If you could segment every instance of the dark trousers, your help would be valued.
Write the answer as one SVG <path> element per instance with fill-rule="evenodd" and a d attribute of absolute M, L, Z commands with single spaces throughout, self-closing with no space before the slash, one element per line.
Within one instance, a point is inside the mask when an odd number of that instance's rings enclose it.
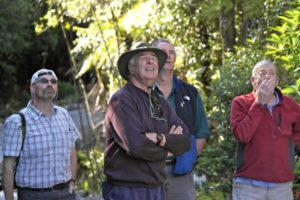
<path fill-rule="evenodd" d="M 18 200 L 76 200 L 76 194 L 74 190 L 72 193 L 69 193 L 69 189 L 68 187 L 62 190 L 52 191 L 36 191 L 20 188 L 18 188 L 17 192 Z"/>
<path fill-rule="evenodd" d="M 102 193 L 104 200 L 165 200 L 165 196 L 164 191 L 162 186 L 153 188 L 137 187 L 131 187 L 117 186 L 113 185 L 106 181 L 102 183 Z"/>

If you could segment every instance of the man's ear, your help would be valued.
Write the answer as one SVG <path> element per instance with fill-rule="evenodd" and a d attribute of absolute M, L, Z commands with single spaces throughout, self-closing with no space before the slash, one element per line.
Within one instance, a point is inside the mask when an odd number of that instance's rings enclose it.
<path fill-rule="evenodd" d="M 275 86 L 276 88 L 279 84 L 279 80 L 280 81 L 278 76 L 276 76 L 276 81 Z"/>
<path fill-rule="evenodd" d="M 30 85 L 30 91 L 31 95 L 34 94 L 35 90 L 35 87 L 32 85 Z"/>
<path fill-rule="evenodd" d="M 135 74 L 135 67 L 131 65 L 128 67 L 129 73 L 130 74 Z"/>
<path fill-rule="evenodd" d="M 252 85 L 253 86 L 254 86 L 255 78 L 256 77 L 252 76 L 250 77 L 250 81 Z"/>

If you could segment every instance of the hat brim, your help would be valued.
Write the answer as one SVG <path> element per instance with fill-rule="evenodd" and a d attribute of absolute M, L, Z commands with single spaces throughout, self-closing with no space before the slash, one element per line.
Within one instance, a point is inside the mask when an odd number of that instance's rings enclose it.
<path fill-rule="evenodd" d="M 121 77 L 127 81 L 128 81 L 128 77 L 129 71 L 128 67 L 129 61 L 132 57 L 138 53 L 146 51 L 151 51 L 155 53 L 157 57 L 158 61 L 159 72 L 162 69 L 165 63 L 167 58 L 167 54 L 163 51 L 157 48 L 139 48 L 141 49 L 136 49 L 128 51 L 124 53 L 119 57 L 117 65 L 118 65 L 118 69 L 121 76 Z"/>

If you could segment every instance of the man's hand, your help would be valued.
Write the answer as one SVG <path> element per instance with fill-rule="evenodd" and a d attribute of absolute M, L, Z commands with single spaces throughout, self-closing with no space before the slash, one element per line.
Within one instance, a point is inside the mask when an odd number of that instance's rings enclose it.
<path fill-rule="evenodd" d="M 75 190 L 75 181 L 71 180 L 69 183 L 69 192 L 70 194 L 74 192 Z"/>
<path fill-rule="evenodd" d="M 183 130 L 181 126 L 177 126 L 177 128 L 174 124 L 170 129 L 169 132 L 169 134 L 183 134 L 182 130 Z"/>
<path fill-rule="evenodd" d="M 153 132 L 146 132 L 146 137 L 155 143 L 157 142 L 156 135 L 157 137 L 157 133 Z"/>
<path fill-rule="evenodd" d="M 273 95 L 275 87 L 276 79 L 266 79 L 262 81 L 256 92 L 256 102 L 263 104 L 267 104 L 271 99 Z"/>

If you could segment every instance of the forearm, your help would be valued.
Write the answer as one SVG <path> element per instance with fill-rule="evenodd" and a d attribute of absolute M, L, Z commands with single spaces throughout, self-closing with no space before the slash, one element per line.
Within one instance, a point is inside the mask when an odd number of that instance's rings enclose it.
<path fill-rule="evenodd" d="M 204 146 L 206 143 L 206 139 L 204 138 L 197 138 L 196 141 L 197 154 L 199 155 L 202 151 L 204 147 Z"/>
<path fill-rule="evenodd" d="M 250 142 L 253 137 L 255 133 L 255 131 L 260 122 L 264 112 L 267 112 L 264 107 L 259 104 L 255 103 L 247 110 L 246 106 L 244 104 L 243 106 L 239 105 L 240 103 L 234 101 L 232 107 L 231 105 L 230 122 L 231 128 L 234 135 L 237 140 L 242 143 L 246 143 Z"/>
<path fill-rule="evenodd" d="M 165 159 L 167 155 L 167 152 L 157 144 L 157 133 L 153 132 L 148 132 L 144 135 L 147 137 L 148 141 L 143 143 L 143 145 L 138 148 L 135 148 L 134 151 L 127 152 L 128 154 L 129 155 L 135 158 L 142 159 L 150 161 L 156 161 Z"/>
<path fill-rule="evenodd" d="M 70 158 L 71 166 L 71 175 L 72 173 L 71 179 L 77 180 L 76 179 L 77 173 L 77 157 L 76 150 L 74 147 L 71 154 L 71 160 Z"/>
<path fill-rule="evenodd" d="M 5 198 L 7 200 L 12 200 L 14 199 L 13 195 L 14 177 L 14 170 L 15 158 L 13 157 L 4 157 L 2 169 L 2 171 L 3 187 Z"/>
<path fill-rule="evenodd" d="M 190 136 L 185 134 L 176 135 L 172 134 L 166 134 L 166 142 L 163 148 L 169 152 L 170 152 L 175 155 L 179 155 L 190 149 L 191 145 L 191 143 Z"/>

